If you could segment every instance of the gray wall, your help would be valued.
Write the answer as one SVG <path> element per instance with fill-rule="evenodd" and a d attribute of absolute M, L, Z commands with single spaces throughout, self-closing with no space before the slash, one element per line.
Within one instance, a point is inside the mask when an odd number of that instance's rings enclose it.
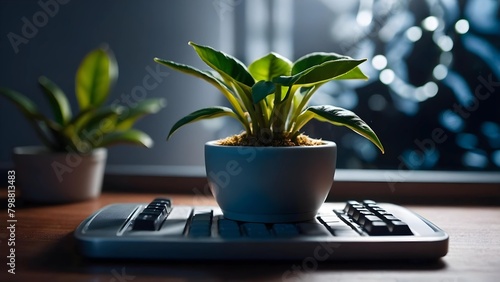
<path fill-rule="evenodd" d="M 77 109 L 74 94 L 74 76 L 79 63 L 85 54 L 102 43 L 107 43 L 115 53 L 119 66 L 119 78 L 109 102 L 130 94 L 133 87 L 142 85 L 142 80 L 148 73 L 147 68 L 157 69 L 153 57 L 159 57 L 206 68 L 187 44 L 189 40 L 219 48 L 230 45 L 224 43 L 226 36 L 221 36 L 220 27 L 231 23 L 232 6 L 220 6 L 228 1 L 185 0 L 155 1 L 84 1 L 43 0 L 39 1 L 0 1 L 0 86 L 12 88 L 30 96 L 43 111 L 48 113 L 50 109 L 37 85 L 37 78 L 42 74 L 56 82 L 71 98 L 74 113 Z M 160 71 L 169 73 L 161 78 L 157 88 L 147 92 L 147 97 L 166 97 L 168 104 L 159 114 L 146 117 L 138 123 L 137 127 L 149 133 L 156 144 L 152 150 L 131 146 L 121 146 L 110 148 L 108 164 L 203 165 L 203 143 L 225 133 L 218 131 L 225 121 L 194 124 L 181 129 L 166 143 L 165 138 L 173 123 L 181 117 L 201 107 L 220 104 L 221 99 L 215 89 L 201 81 L 162 67 Z M 11 103 L 0 97 L 0 164 L 4 166 L 11 162 L 11 151 L 14 146 L 40 144 L 36 136 L 26 120 Z M 24 37 L 27 42 L 14 46 L 9 38 L 12 33 Z M 26 20 L 35 25 L 36 30 L 26 30 Z M 52 3 L 45 10 L 40 3 Z"/>

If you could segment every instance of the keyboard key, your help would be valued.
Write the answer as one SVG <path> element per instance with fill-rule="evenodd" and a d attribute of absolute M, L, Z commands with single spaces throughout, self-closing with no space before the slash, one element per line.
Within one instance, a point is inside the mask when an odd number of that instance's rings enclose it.
<path fill-rule="evenodd" d="M 210 237 L 211 233 L 212 218 L 213 212 L 212 210 L 195 210 L 192 217 L 188 235 L 191 237 Z"/>
<path fill-rule="evenodd" d="M 365 208 L 361 205 L 352 205 L 347 214 L 350 216 L 352 216 L 361 209 L 363 209 Z"/>
<path fill-rule="evenodd" d="M 366 224 L 368 222 L 378 221 L 382 221 L 382 219 L 377 216 L 373 215 L 367 215 L 363 217 L 365 218 L 365 220 L 364 224 Z"/>
<path fill-rule="evenodd" d="M 347 214 L 354 204 L 355 205 L 359 205 L 359 202 L 355 201 L 354 201 L 350 200 L 352 201 L 347 201 L 345 206 L 344 208 L 344 212 Z"/>
<path fill-rule="evenodd" d="M 232 220 L 226 219 L 219 219 L 218 222 L 218 226 L 219 230 L 225 230 L 232 229 L 239 230 L 239 226 L 237 222 Z"/>
<path fill-rule="evenodd" d="M 158 229 L 161 223 L 160 219 L 162 218 L 160 216 L 152 214 L 145 214 L 141 213 L 135 218 L 133 226 L 133 230 L 148 230 L 153 231 Z"/>
<path fill-rule="evenodd" d="M 392 215 L 383 215 L 382 218 L 385 221 L 400 221 L 399 219 Z"/>
<path fill-rule="evenodd" d="M 348 201 L 346 204 L 345 208 L 344 206 L 344 212 L 349 215 L 352 216 L 357 209 L 363 208 L 363 205 L 356 201 Z"/>
<path fill-rule="evenodd" d="M 373 213 L 368 210 L 364 208 L 356 211 L 355 212 L 352 216 L 352 218 L 356 221 L 357 221 L 361 218 L 359 217 L 363 217 L 367 215 L 373 215 Z"/>
<path fill-rule="evenodd" d="M 195 226 L 191 225 L 189 231 L 188 236 L 191 237 L 210 237 L 211 233 L 210 226 L 207 227 L 203 226 Z"/>
<path fill-rule="evenodd" d="M 168 215 L 161 227 L 162 236 L 168 236 L 166 237 L 175 236 L 183 236 L 184 232 L 186 228 L 186 225 L 192 213 L 192 209 L 188 207 L 174 207 Z"/>
<path fill-rule="evenodd" d="M 368 234 L 373 236 L 373 235 L 377 236 L 382 235 L 391 235 L 391 233 L 387 224 L 387 223 L 384 222 L 380 220 L 381 221 L 367 221 L 363 227 L 363 228 Z"/>
<path fill-rule="evenodd" d="M 158 230 L 166 217 L 170 211 L 171 203 L 170 199 L 160 198 L 156 198 L 144 209 L 141 212 L 134 220 L 132 228 L 134 230 L 140 230 L 151 231 Z"/>
<path fill-rule="evenodd" d="M 372 200 L 364 200 L 363 203 L 365 205 L 376 205 L 376 202 Z"/>
<path fill-rule="evenodd" d="M 167 206 L 166 204 L 158 203 L 150 203 L 146 208 L 154 209 L 158 209 L 162 210 L 166 212 L 169 210 L 167 210 Z"/>
<path fill-rule="evenodd" d="M 152 203 L 159 204 L 164 204 L 168 207 L 170 208 L 171 206 L 171 200 L 166 198 L 157 198 L 153 200 Z"/>
<path fill-rule="evenodd" d="M 360 203 L 356 201 L 348 201 L 344 209 L 344 214 L 337 212 L 337 215 L 355 231 L 361 234 L 361 233 L 365 232 L 370 235 L 374 236 L 387 235 L 413 235 L 407 224 L 403 222 L 392 214 L 381 207 L 374 201 L 370 200 L 365 200 Z M 329 226 L 325 223 L 326 226 L 335 234 L 334 226 Z"/>
<path fill-rule="evenodd" d="M 162 208 L 154 207 L 149 207 L 148 205 L 148 207 L 144 209 L 141 213 L 146 214 L 150 214 L 160 216 L 160 215 L 164 215 L 166 214 L 166 210 Z"/>
<path fill-rule="evenodd" d="M 218 220 L 218 228 L 219 236 L 223 237 L 224 238 L 237 238 L 241 237 L 240 227 L 239 226 L 237 222 L 232 220 L 222 218 Z"/>
<path fill-rule="evenodd" d="M 211 221 L 213 214 L 214 213 L 210 210 L 195 210 L 193 214 L 193 220 L 200 221 Z"/>
<path fill-rule="evenodd" d="M 299 231 L 295 225 L 293 224 L 273 224 L 272 229 L 277 237 L 284 237 L 295 236 L 299 235 Z"/>
<path fill-rule="evenodd" d="M 271 237 L 271 234 L 264 223 L 243 223 L 242 226 L 247 236 L 252 237 Z"/>
<path fill-rule="evenodd" d="M 157 198 L 151 202 L 148 206 L 157 207 L 164 207 L 168 214 L 171 211 L 172 207 L 172 203 L 170 199 L 162 198 Z"/>
<path fill-rule="evenodd" d="M 413 235 L 413 234 L 408 225 L 405 223 L 401 221 L 391 221 L 390 224 L 388 224 L 390 231 L 391 229 L 391 234 L 396 235 Z"/>

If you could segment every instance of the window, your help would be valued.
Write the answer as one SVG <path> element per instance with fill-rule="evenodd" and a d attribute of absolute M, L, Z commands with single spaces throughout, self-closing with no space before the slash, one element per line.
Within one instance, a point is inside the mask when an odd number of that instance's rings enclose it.
<path fill-rule="evenodd" d="M 338 162 L 340 168 L 434 170 L 481 170 L 498 171 L 500 167 L 500 117 L 497 112 L 500 101 L 500 16 L 500 4 L 496 1 L 485 0 L 475 1 L 418 1 L 366 0 L 341 2 L 324 0 L 306 1 L 247 1 L 244 6 L 246 19 L 244 51 L 249 61 L 257 58 L 267 51 L 277 51 L 295 59 L 307 53 L 315 51 L 335 52 L 369 60 L 360 67 L 371 77 L 367 82 L 332 82 L 324 85 L 311 101 L 320 104 L 333 104 L 353 110 L 371 125 L 378 134 L 387 150 L 385 155 L 380 155 L 375 146 L 365 139 L 350 131 L 317 122 L 304 129 L 312 136 L 336 141 L 340 147 Z"/>
<path fill-rule="evenodd" d="M 311 51 L 337 52 L 359 58 L 370 58 L 362 67 L 371 78 L 367 81 L 324 84 L 312 103 L 333 104 L 353 110 L 373 127 L 387 149 L 383 156 L 369 142 L 345 129 L 316 122 L 307 125 L 305 130 L 310 136 L 333 140 L 339 144 L 338 167 L 342 169 L 370 169 L 379 181 L 399 180 L 376 172 L 381 169 L 404 171 L 424 170 L 489 171 L 493 173 L 500 169 L 500 116 L 497 109 L 500 104 L 500 4 L 493 0 L 460 1 L 450 0 L 408 1 L 378 0 L 340 1 L 315 0 L 307 1 L 265 0 L 161 1 L 97 1 L 71 2 L 50 8 L 41 5 L 44 1 L 0 2 L 0 62 L 0 84 L 30 95 L 45 110 L 50 109 L 36 85 L 36 79 L 43 74 L 55 81 L 70 95 L 73 90 L 74 72 L 83 55 L 103 42 L 107 42 L 114 51 L 119 64 L 120 76 L 111 99 L 121 99 L 142 83 L 144 77 L 154 71 L 158 74 L 158 86 L 146 94 L 152 97 L 167 97 L 167 107 L 159 114 L 147 117 L 138 124 L 139 128 L 149 133 L 156 143 L 152 150 L 127 146 L 110 148 L 109 159 L 110 173 L 133 174 L 162 174 L 163 166 L 176 167 L 169 172 L 179 176 L 202 176 L 203 143 L 241 131 L 237 124 L 225 119 L 202 122 L 185 127 L 166 143 L 165 139 L 172 124 L 184 115 L 201 107 L 219 104 L 224 100 L 210 85 L 187 76 L 162 69 L 151 60 L 156 56 L 205 68 L 186 43 L 190 40 L 222 49 L 248 62 L 270 51 L 276 51 L 294 60 Z M 0 125 L 2 132 L 0 162 L 4 167 L 10 165 L 11 147 L 39 143 L 28 124 L 12 105 L 0 101 Z M 22 37 L 23 41 L 13 43 L 8 35 L 14 33 Z M 353 174 L 340 174 L 340 179 L 348 179 Z M 486 179 L 499 183 L 498 177 Z"/>

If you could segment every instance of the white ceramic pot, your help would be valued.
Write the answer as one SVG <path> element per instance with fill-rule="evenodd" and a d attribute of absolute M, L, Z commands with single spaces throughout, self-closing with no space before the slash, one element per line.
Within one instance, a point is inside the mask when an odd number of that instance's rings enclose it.
<path fill-rule="evenodd" d="M 256 222 L 289 222 L 309 220 L 314 218 L 318 210 L 325 200 L 329 192 L 333 182 L 336 163 L 337 148 L 334 142 L 324 141 L 324 145 L 316 146 L 276 147 L 260 147 L 226 146 L 217 145 L 215 140 L 205 144 L 205 163 L 209 187 L 226 218 L 243 221 Z"/>
<path fill-rule="evenodd" d="M 101 192 L 102 183 L 107 155 L 107 149 L 103 148 L 96 149 L 87 154 L 51 152 L 43 147 L 16 147 L 13 151 L 13 160 L 16 171 L 16 182 L 19 186 L 21 192 L 21 196 L 24 200 L 41 203 L 60 203 L 80 201 L 94 198 L 99 196 Z"/>

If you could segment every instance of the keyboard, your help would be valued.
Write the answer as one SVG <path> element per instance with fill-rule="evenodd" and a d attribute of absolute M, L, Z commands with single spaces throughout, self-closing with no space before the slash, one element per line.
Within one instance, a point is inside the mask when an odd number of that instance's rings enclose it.
<path fill-rule="evenodd" d="M 220 209 L 215 206 L 191 206 L 175 205 L 169 198 L 157 198 L 148 203 L 122 203 L 106 206 L 84 220 L 76 229 L 74 233 L 78 248 L 82 255 L 92 258 L 147 259 L 183 260 L 296 260 L 313 259 L 317 261 L 336 260 L 404 259 L 413 260 L 423 260 L 436 259 L 445 256 L 448 250 L 448 235 L 434 224 L 404 207 L 388 203 L 378 203 L 370 200 L 323 204 L 314 220 L 300 222 L 267 224 L 263 223 L 234 221 L 224 217 Z"/>

